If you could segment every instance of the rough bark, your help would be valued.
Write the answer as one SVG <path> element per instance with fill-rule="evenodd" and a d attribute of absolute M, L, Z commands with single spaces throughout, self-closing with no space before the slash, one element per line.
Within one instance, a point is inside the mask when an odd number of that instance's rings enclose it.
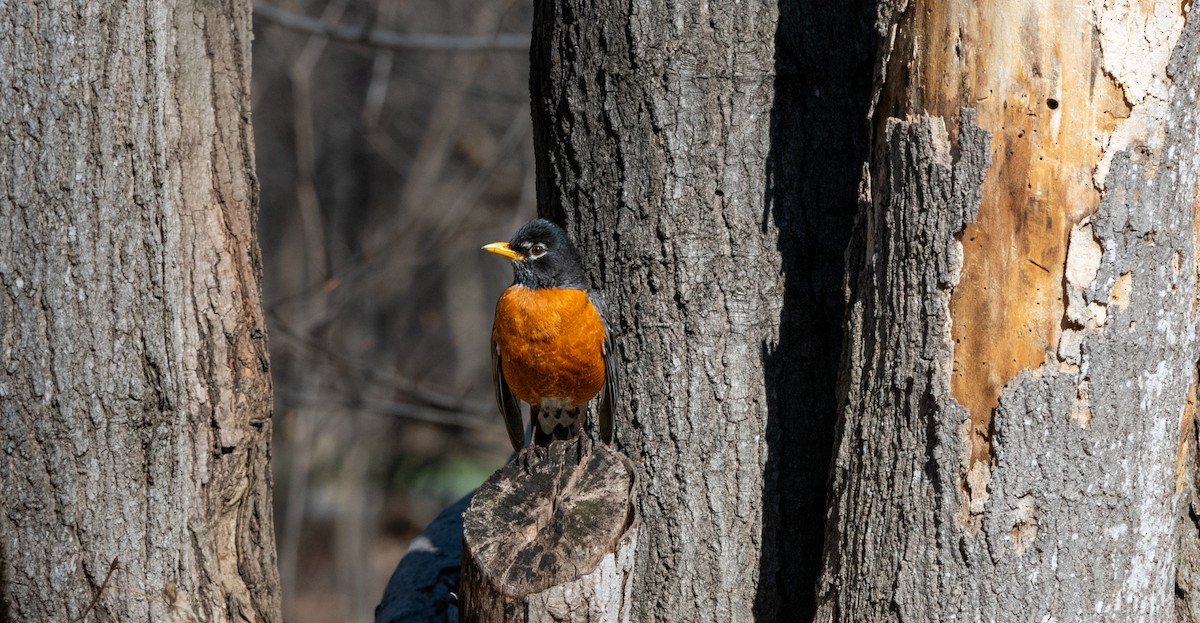
<path fill-rule="evenodd" d="M 874 51 L 867 15 L 871 3 L 749 2 L 729 11 L 698 2 L 660 3 L 573 0 L 536 3 L 531 78 L 540 213 L 566 223 L 615 313 L 622 379 L 616 437 L 638 467 L 644 485 L 635 618 L 642 620 L 735 621 L 800 617 L 810 610 L 823 533 L 824 503 L 835 410 L 835 382 L 841 326 L 842 254 L 855 208 L 859 163 L 865 154 L 866 116 Z"/>
<path fill-rule="evenodd" d="M 280 620 L 271 515 L 269 454 L 271 390 L 258 286 L 261 269 L 255 231 L 257 193 L 249 119 L 250 3 L 185 1 L 115 3 L 7 2 L 0 9 L 0 241 L 0 352 L 5 353 L 0 382 L 0 619 L 21 621 Z"/>
<path fill-rule="evenodd" d="M 844 392 L 818 621 L 1086 620 L 1167 621 L 1174 617 L 1175 534 L 1183 421 L 1195 363 L 1196 274 L 1194 197 L 1200 160 L 1195 98 L 1200 84 L 1200 20 L 1165 2 L 1151 9 L 1117 3 L 1080 7 L 1067 3 L 912 3 L 885 23 L 885 75 L 875 112 L 876 136 L 859 219 L 848 260 L 849 307 L 843 376 Z"/>
<path fill-rule="evenodd" d="M 519 459 L 500 469 L 477 491 L 463 519 L 460 621 L 476 623 L 569 621 L 577 623 L 628 623 L 632 611 L 634 558 L 639 530 L 634 504 L 637 491 L 636 478 L 630 459 L 602 445 L 580 454 L 577 440 L 551 444 L 543 459 Z"/>

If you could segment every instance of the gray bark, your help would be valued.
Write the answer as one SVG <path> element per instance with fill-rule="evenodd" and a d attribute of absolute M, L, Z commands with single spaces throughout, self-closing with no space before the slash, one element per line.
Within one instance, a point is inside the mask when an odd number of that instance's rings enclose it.
<path fill-rule="evenodd" d="M 836 409 L 835 388 L 841 340 L 843 255 L 857 201 L 858 174 L 866 151 L 867 117 L 876 48 L 871 26 L 874 2 L 752 2 L 727 11 L 699 3 L 675 4 L 572 1 L 536 4 L 531 80 L 541 214 L 566 223 L 616 313 L 622 371 L 618 440 L 641 469 L 643 530 L 639 555 L 637 617 L 643 620 L 801 620 L 810 618 L 824 530 L 826 488 Z"/>
<path fill-rule="evenodd" d="M 540 1 L 535 6 L 531 77 L 540 213 L 565 222 L 610 304 L 617 331 L 621 381 L 616 438 L 641 472 L 640 513 L 645 527 L 639 537 L 634 606 L 636 620 L 743 621 L 774 612 L 775 595 L 759 596 L 760 578 L 774 573 L 773 534 L 762 492 L 774 489 L 774 474 L 768 472 L 768 402 L 763 357 L 778 340 L 783 286 L 777 228 L 764 220 L 770 113 L 773 100 L 776 5 L 766 2 L 743 3 L 735 12 L 688 2 L 679 5 Z"/>
<path fill-rule="evenodd" d="M 258 286 L 261 267 L 256 239 L 257 193 L 249 119 L 250 5 L 245 2 L 119 2 L 115 3 L 7 2 L 0 9 L 0 231 L 0 501 L 0 619 L 17 621 L 280 620 L 271 513 L 269 456 L 271 389 Z"/>
<path fill-rule="evenodd" d="M 865 148 L 865 119 L 875 51 L 866 16 L 873 3 L 755 3 L 709 14 L 699 3 L 667 7 L 639 3 L 539 3 L 535 19 L 532 84 L 541 214 L 566 221 L 617 312 L 624 379 L 617 437 L 638 463 L 646 488 L 641 507 L 645 524 L 639 561 L 639 616 L 645 619 L 740 620 L 781 616 L 805 618 L 810 611 L 823 533 L 825 491 L 835 409 L 835 378 L 841 338 L 842 255 L 856 201 L 857 173 Z"/>
<path fill-rule="evenodd" d="M 1182 486 L 1181 428 L 1197 355 L 1194 195 L 1200 163 L 1200 136 L 1195 99 L 1200 83 L 1200 20 L 1192 13 L 1162 67 L 1167 84 L 1150 80 L 1149 96 L 1138 97 L 1135 76 L 1103 56 L 1104 73 L 1083 92 L 1043 90 L 1068 73 L 1069 58 L 1028 76 L 1028 106 L 1013 103 L 1012 85 L 1000 82 L 989 98 L 970 92 L 974 85 L 994 86 L 973 59 L 987 58 L 987 38 L 1000 32 L 950 20 L 958 40 L 929 38 L 920 20 L 936 23 L 941 6 L 916 4 L 902 16 L 884 51 L 892 57 L 876 114 L 878 135 L 848 264 L 849 305 L 843 380 L 845 393 L 832 485 L 831 516 L 818 603 L 820 621 L 1170 621 L 1174 616 L 1177 502 Z M 1022 335 L 983 333 L 987 318 L 962 330 L 964 307 L 951 304 L 957 296 L 977 296 L 999 316 L 1015 314 L 1031 301 L 1059 310 L 1039 361 L 1006 377 L 991 409 L 962 390 L 1010 362 L 970 359 L 963 349 L 966 340 L 1024 340 Z M 1021 249 L 1020 261 L 1058 260 L 1039 269 L 1059 276 L 1048 293 L 992 281 L 992 289 L 960 292 L 993 259 L 964 247 L 987 235 L 981 207 L 991 200 L 1018 208 L 1018 227 L 1001 250 Z M 1102 151 L 1060 152 L 1061 145 L 1095 138 L 1076 116 L 1055 127 L 1052 145 L 1035 139 L 1019 119 L 985 130 L 976 112 L 1000 103 L 1041 130 L 1057 109 L 1077 114 L 1101 99 L 1110 79 L 1132 109 L 1120 122 L 1133 119 L 1149 130 L 1122 135 L 1119 122 Z M 1049 195 L 1071 185 L 1069 157 L 1080 156 L 1085 191 L 1095 183 L 1096 207 L 1072 213 L 1088 196 L 1049 202 L 1035 190 L 1040 156 L 1060 162 Z M 1121 40 L 1104 31 L 1115 23 L 1095 19 L 1097 47 L 1083 46 L 1085 61 L 1096 48 L 1111 51 Z M 1012 57 L 1026 59 L 1080 34 L 1065 27 L 1062 41 L 1035 41 Z M 921 64 L 957 42 L 949 68 L 966 67 L 962 75 Z M 1026 30 L 1036 32 L 1046 16 L 1020 15 Z M 1157 62 L 1152 52 L 1139 56 L 1139 70 Z M 1053 221 L 1063 228 L 1038 237 Z"/>

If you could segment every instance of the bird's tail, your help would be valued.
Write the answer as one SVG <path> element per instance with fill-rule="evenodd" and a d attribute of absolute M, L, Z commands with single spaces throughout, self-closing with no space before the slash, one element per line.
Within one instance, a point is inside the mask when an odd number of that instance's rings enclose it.
<path fill-rule="evenodd" d="M 580 423 L 580 406 L 562 408 L 543 406 L 539 407 L 531 407 L 532 423 L 532 445 L 545 447 L 555 440 L 566 440 L 578 435 Z"/>

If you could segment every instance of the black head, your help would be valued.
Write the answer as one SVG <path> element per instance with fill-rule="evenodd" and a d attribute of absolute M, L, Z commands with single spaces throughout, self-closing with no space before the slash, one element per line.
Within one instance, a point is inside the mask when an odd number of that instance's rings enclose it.
<path fill-rule="evenodd" d="M 508 243 L 500 242 L 485 245 L 483 249 L 512 259 L 516 284 L 531 288 L 586 288 L 580 255 L 562 228 L 548 220 L 535 219 L 521 227 Z"/>

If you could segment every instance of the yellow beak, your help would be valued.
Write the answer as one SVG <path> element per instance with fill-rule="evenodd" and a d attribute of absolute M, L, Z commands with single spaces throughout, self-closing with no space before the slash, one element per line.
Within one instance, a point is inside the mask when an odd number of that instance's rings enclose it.
<path fill-rule="evenodd" d="M 525 261 L 525 257 L 510 247 L 508 243 L 504 242 L 495 242 L 482 247 L 482 249 L 490 252 L 495 253 L 516 261 Z"/>

